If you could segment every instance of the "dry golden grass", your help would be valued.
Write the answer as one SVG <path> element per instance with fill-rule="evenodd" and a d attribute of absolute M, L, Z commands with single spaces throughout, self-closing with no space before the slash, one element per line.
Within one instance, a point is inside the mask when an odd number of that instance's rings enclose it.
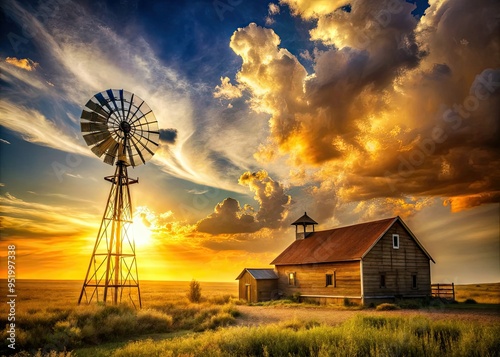
<path fill-rule="evenodd" d="M 189 282 L 141 282 L 143 309 L 137 310 L 129 306 L 104 306 L 95 304 L 78 306 L 77 302 L 81 287 L 81 281 L 18 281 L 17 287 L 16 324 L 18 329 L 17 342 L 32 352 L 41 347 L 43 352 L 62 351 L 66 348 L 78 350 L 77 356 L 96 356 L 94 349 L 85 354 L 79 354 L 87 348 L 98 348 L 103 344 L 107 346 L 101 351 L 106 355 L 130 340 L 141 340 L 152 334 L 156 334 L 172 336 L 187 331 L 216 331 L 203 333 L 209 343 L 211 339 L 224 336 L 226 329 L 218 329 L 235 323 L 240 313 L 235 305 L 242 302 L 237 300 L 237 283 L 207 283 L 201 282 L 202 298 L 200 303 L 192 303 L 188 300 Z M 456 297 L 461 303 L 468 298 L 484 304 L 499 303 L 500 283 L 490 284 L 456 285 Z M 454 312 L 444 305 L 439 307 L 441 316 L 437 321 L 449 321 L 451 329 L 462 331 L 463 327 L 453 324 L 465 322 L 479 326 L 492 325 L 496 331 L 485 328 L 484 332 L 487 336 L 494 335 L 498 330 L 498 321 L 494 319 L 492 324 L 484 323 L 483 319 L 489 316 L 489 311 L 484 312 L 481 319 L 471 319 L 463 314 L 474 312 L 464 311 Z M 266 307 L 241 306 L 244 317 L 238 319 L 252 326 L 269 324 L 265 320 L 252 324 L 252 313 L 260 316 L 264 311 L 246 311 Z M 285 307 L 282 311 L 289 319 L 291 313 L 304 310 L 306 319 L 312 318 L 311 309 L 321 309 L 314 306 L 307 309 L 303 306 Z M 400 319 L 398 323 L 413 316 L 406 316 L 407 310 L 384 312 L 374 312 L 389 318 Z M 335 323 L 322 322 L 328 325 L 338 326 L 343 325 L 361 313 L 357 311 L 344 311 L 350 315 Z M 464 330 L 465 339 L 459 341 L 464 355 L 478 346 L 467 346 L 470 333 Z M 190 341 L 181 338 L 171 346 L 168 343 L 157 352 L 167 352 L 162 348 L 174 348 Z M 130 347 L 129 355 L 146 351 L 146 346 L 138 343 L 137 347 Z M 0 323 L 6 325 L 7 305 L 0 307 Z M 336 316 L 344 312 L 328 308 L 327 311 L 317 311 L 323 315 Z M 436 319 L 434 310 L 438 308 L 434 306 L 432 311 L 427 311 L 425 316 L 418 316 L 432 321 Z M 498 346 L 489 342 L 484 346 L 479 346 L 486 351 L 495 350 Z M 194 355 L 205 355 L 206 346 L 202 342 L 199 352 L 188 351 Z M 5 281 L 0 281 L 0 294 L 5 295 Z M 266 312 L 280 313 L 276 307 L 268 306 Z M 424 325 L 431 330 L 440 327 L 424 321 Z M 271 332 L 263 326 L 258 330 L 265 335 Z M 379 347 L 367 344 L 368 349 Z M 310 338 L 316 339 L 317 330 Z M 455 306 L 471 306 L 466 304 L 456 304 Z M 330 347 L 337 349 L 336 342 Z M 346 332 L 338 330 L 339 336 Z M 390 344 L 383 348 L 394 348 Z M 456 344 L 458 340 L 449 342 Z M 432 349 L 440 347 L 432 345 Z M 279 333 L 276 337 L 283 338 Z M 351 347 L 357 347 L 357 343 Z"/>
<path fill-rule="evenodd" d="M 475 284 L 459 285 L 455 285 L 455 292 L 457 301 L 462 302 L 468 299 L 474 299 L 477 303 L 490 304 L 500 304 L 500 283 L 486 283 L 484 284 Z"/>
<path fill-rule="evenodd" d="M 94 303 L 77 305 L 82 282 L 68 281 L 20 281 L 16 285 L 16 348 L 34 353 L 41 347 L 43 353 L 53 350 L 62 351 L 66 348 L 70 349 L 116 341 L 121 341 L 153 333 L 169 333 L 183 330 L 202 331 L 232 324 L 239 313 L 232 304 L 235 299 L 234 294 L 237 287 L 235 283 L 201 283 L 202 297 L 199 303 L 191 303 L 187 297 L 190 282 L 141 282 L 141 291 L 144 308 L 137 310 L 130 303 L 117 306 Z M 0 325 L 5 326 L 8 322 L 7 304 L 2 304 L 0 314 Z M 10 352 L 5 343 L 0 348 L 0 356 Z M 7 329 L 1 329 L 0 339 L 5 340 L 7 336 Z"/>

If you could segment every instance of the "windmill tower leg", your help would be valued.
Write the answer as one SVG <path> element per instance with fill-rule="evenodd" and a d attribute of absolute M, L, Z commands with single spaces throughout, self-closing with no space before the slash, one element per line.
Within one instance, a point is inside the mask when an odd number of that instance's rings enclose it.
<path fill-rule="evenodd" d="M 139 182 L 128 177 L 126 162 L 118 161 L 116 167 L 115 175 L 104 178 L 112 184 L 112 185 L 97 238 L 78 302 L 80 304 L 84 296 L 87 304 L 94 300 L 108 303 L 108 292 L 111 296 L 111 303 L 116 304 L 122 302 L 122 296 L 125 288 L 128 288 L 130 301 L 135 305 L 135 299 L 142 308 L 135 250 L 135 244 L 131 232 L 129 232 L 132 221 L 132 208 L 129 185 Z M 136 293 L 131 292 L 136 289 Z"/>

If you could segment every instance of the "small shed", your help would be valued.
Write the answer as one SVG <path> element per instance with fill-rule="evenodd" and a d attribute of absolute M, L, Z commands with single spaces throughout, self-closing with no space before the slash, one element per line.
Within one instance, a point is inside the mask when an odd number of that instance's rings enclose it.
<path fill-rule="evenodd" d="M 273 269 L 255 269 L 245 268 L 235 280 L 239 280 L 239 298 L 251 302 L 268 301 L 277 298 L 278 288 L 278 281 L 279 277 Z"/>

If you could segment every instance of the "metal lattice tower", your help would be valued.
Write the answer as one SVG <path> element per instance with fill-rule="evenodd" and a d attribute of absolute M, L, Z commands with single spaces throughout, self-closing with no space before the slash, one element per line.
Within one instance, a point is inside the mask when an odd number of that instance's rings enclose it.
<path fill-rule="evenodd" d="M 78 302 L 80 304 L 84 298 L 87 303 L 94 301 L 117 304 L 121 302 L 124 294 L 136 307 L 135 300 L 142 308 L 134 237 L 131 228 L 133 215 L 129 186 L 138 183 L 138 179 L 132 179 L 128 177 L 127 167 L 143 164 L 152 157 L 158 146 L 159 136 L 158 124 L 152 111 L 142 99 L 127 91 L 110 89 L 95 95 L 87 104 L 81 115 L 81 127 L 84 139 L 98 157 L 104 156 L 103 161 L 111 165 L 116 164 L 115 174 L 104 178 L 112 184 L 102 220 Z"/>

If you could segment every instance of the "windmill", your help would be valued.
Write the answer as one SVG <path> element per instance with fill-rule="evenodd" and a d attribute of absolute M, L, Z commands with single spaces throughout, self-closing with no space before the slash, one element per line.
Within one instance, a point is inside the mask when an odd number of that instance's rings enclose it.
<path fill-rule="evenodd" d="M 104 178 L 111 183 L 111 188 L 102 220 L 78 302 L 80 304 L 84 296 L 87 304 L 94 300 L 106 303 L 110 301 L 114 304 L 121 302 L 124 291 L 128 291 L 128 296 L 133 305 L 137 301 L 142 308 L 136 258 L 135 243 L 131 230 L 132 216 L 132 207 L 129 186 L 140 181 L 128 177 L 127 167 L 145 164 L 154 154 L 159 142 L 159 132 L 157 120 L 149 106 L 137 96 L 124 90 L 110 89 L 96 94 L 86 104 L 81 116 L 81 130 L 85 141 L 93 153 L 110 165 L 116 165 L 115 174 Z"/>

